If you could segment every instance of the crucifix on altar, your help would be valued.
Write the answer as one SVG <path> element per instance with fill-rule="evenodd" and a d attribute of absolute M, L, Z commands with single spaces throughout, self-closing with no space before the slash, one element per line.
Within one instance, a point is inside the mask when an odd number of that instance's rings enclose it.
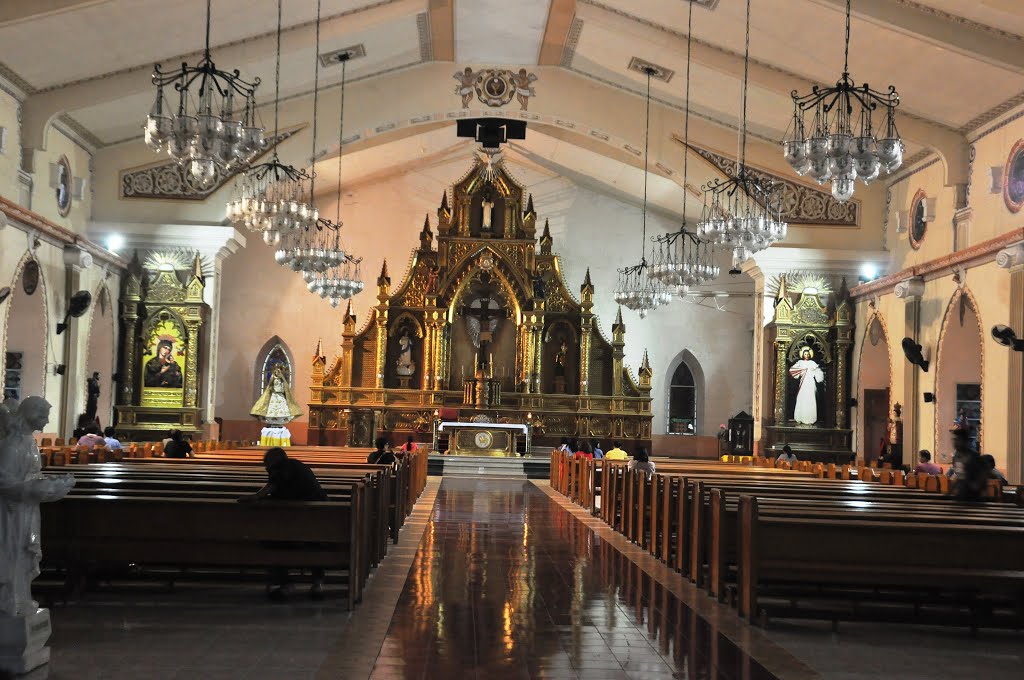
<path fill-rule="evenodd" d="M 464 380 L 464 401 L 468 404 L 473 404 L 480 408 L 492 407 L 500 403 L 501 385 L 499 380 L 494 378 L 494 364 L 493 351 L 494 335 L 500 320 L 508 317 L 507 313 L 490 293 L 485 293 L 470 304 L 461 307 L 460 314 L 466 320 L 471 339 L 475 348 L 473 376 Z"/>

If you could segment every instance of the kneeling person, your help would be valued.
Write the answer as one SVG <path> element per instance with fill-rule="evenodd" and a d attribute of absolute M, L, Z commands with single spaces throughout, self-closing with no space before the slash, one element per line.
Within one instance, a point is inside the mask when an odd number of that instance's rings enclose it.
<path fill-rule="evenodd" d="M 328 501 L 328 496 L 323 490 L 310 467 L 301 461 L 289 458 L 283 448 L 275 447 L 268 450 L 264 456 L 264 466 L 268 474 L 268 481 L 265 486 L 255 493 L 238 498 L 238 502 L 251 502 L 266 499 L 297 501 Z M 282 566 L 270 569 L 270 582 L 267 593 L 271 599 L 279 600 L 285 598 L 288 581 L 288 570 Z M 318 599 L 323 597 L 324 568 L 311 568 L 313 582 L 310 592 L 311 597 Z"/>

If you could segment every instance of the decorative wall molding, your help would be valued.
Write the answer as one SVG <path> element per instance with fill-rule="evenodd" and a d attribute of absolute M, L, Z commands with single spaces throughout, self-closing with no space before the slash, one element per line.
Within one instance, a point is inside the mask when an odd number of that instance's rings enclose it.
<path fill-rule="evenodd" d="M 0 195 L 0 212 L 7 216 L 12 222 L 19 223 L 29 230 L 35 230 L 61 244 L 74 246 L 88 253 L 97 260 L 117 270 L 123 270 L 128 266 L 128 261 L 78 234 L 62 227 Z M 10 226 L 18 227 L 16 223 Z"/>
<path fill-rule="evenodd" d="M 566 68 L 570 68 L 574 59 L 575 53 L 584 24 L 583 20 L 580 19 L 574 15 L 569 29 L 564 46 L 560 62 L 560 66 Z"/>
<path fill-rule="evenodd" d="M 996 263 L 1001 268 L 1009 270 L 1018 267 L 1024 266 L 1024 241 L 1013 245 L 1000 251 L 996 256 Z"/>
<path fill-rule="evenodd" d="M 916 298 L 923 296 L 925 288 L 924 278 L 915 276 L 907 279 L 898 283 L 894 287 L 894 296 L 899 299 Z"/>
<path fill-rule="evenodd" d="M 418 35 L 421 61 L 426 62 L 433 60 L 433 48 L 432 43 L 430 18 L 428 12 L 420 12 L 416 17 Z"/>
<path fill-rule="evenodd" d="M 830 192 L 796 183 L 789 179 L 747 165 L 747 172 L 762 180 L 768 179 L 782 186 L 782 217 L 790 224 L 844 226 L 857 226 L 859 222 L 860 202 L 854 199 L 842 204 L 833 198 Z M 736 161 L 691 144 L 690 148 L 726 175 L 734 176 L 736 172 Z"/>
<path fill-rule="evenodd" d="M 128 199 L 156 199 L 201 201 L 218 190 L 237 175 L 239 170 L 225 176 L 221 175 L 219 168 L 217 181 L 210 187 L 205 189 L 196 185 L 185 168 L 169 158 L 158 163 L 139 168 L 124 170 L 120 172 L 120 197 Z M 302 126 L 279 133 L 276 139 L 272 138 L 261 158 L 279 144 L 295 134 L 305 126 Z"/>
<path fill-rule="evenodd" d="M 997 237 L 939 258 L 917 265 L 869 282 L 855 286 L 850 292 L 852 298 L 863 298 L 878 294 L 882 295 L 902 280 L 914 277 L 936 278 L 940 276 L 951 275 L 955 267 L 966 268 L 995 260 L 999 251 L 1019 242 L 1024 242 L 1024 227 L 1014 229 Z"/>

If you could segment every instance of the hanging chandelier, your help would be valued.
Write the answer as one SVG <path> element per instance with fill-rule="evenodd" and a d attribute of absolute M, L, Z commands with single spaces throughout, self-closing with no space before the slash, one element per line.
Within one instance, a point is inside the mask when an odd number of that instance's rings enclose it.
<path fill-rule="evenodd" d="M 689 7 L 687 38 L 687 56 L 684 131 L 683 214 L 682 225 L 678 231 L 652 238 L 657 248 L 649 273 L 650 277 L 680 296 L 686 295 L 691 287 L 699 285 L 716 278 L 720 273 L 720 268 L 713 262 L 714 250 L 712 244 L 687 229 L 687 211 L 688 161 L 689 152 L 688 135 L 690 107 L 690 87 L 693 5 L 691 0 Z"/>
<path fill-rule="evenodd" d="M 319 216 L 312 204 L 306 202 L 306 183 L 312 179 L 306 171 L 281 163 L 276 147 L 279 131 L 280 74 L 281 60 L 282 0 L 278 0 L 276 47 L 274 114 L 274 138 L 275 147 L 270 161 L 250 167 L 236 185 L 235 197 L 226 204 L 226 217 L 234 226 L 243 226 L 252 231 L 262 233 L 264 242 L 270 245 L 278 245 L 282 234 L 297 229 L 305 229 L 315 224 Z"/>
<path fill-rule="evenodd" d="M 746 31 L 738 162 L 736 175 L 723 180 L 719 179 L 704 185 L 704 205 L 698 227 L 699 235 L 718 245 L 731 249 L 733 266 L 737 266 L 754 254 L 785 238 L 788 226 L 781 218 L 781 186 L 766 178 L 759 177 L 748 169 L 745 162 L 747 131 L 747 108 L 749 73 L 750 15 L 750 0 L 746 0 Z"/>
<path fill-rule="evenodd" d="M 647 212 L 649 135 L 650 125 L 651 79 L 655 72 L 652 67 L 647 66 L 642 69 L 647 77 L 644 155 L 644 186 L 642 218 L 641 258 L 638 264 L 618 270 L 618 279 L 614 295 L 615 301 L 631 310 L 637 311 L 640 318 L 644 318 L 650 310 L 670 302 L 672 298 L 672 292 L 664 287 L 659 281 L 649 276 L 650 267 L 646 259 L 646 222 Z"/>
<path fill-rule="evenodd" d="M 905 147 L 896 128 L 895 113 L 899 103 L 899 95 L 893 85 L 883 92 L 872 89 L 867 84 L 857 87 L 850 76 L 848 67 L 851 24 L 851 0 L 846 1 L 846 11 L 844 65 L 842 75 L 834 87 L 824 88 L 814 86 L 809 94 L 803 95 L 793 92 L 794 111 L 792 122 L 783 143 L 784 158 L 800 176 L 808 174 L 820 184 L 831 180 L 832 195 L 837 201 L 844 202 L 853 197 L 856 178 L 868 185 L 879 176 L 881 169 L 891 174 L 902 165 Z M 876 137 L 873 119 L 877 111 L 884 119 Z M 807 117 L 811 118 L 808 129 Z"/>
<path fill-rule="evenodd" d="M 339 142 L 337 208 L 335 221 L 319 217 L 319 212 L 315 205 L 315 168 L 317 152 L 320 32 L 321 1 L 317 1 L 312 135 L 313 139 L 312 162 L 313 168 L 310 174 L 309 203 L 310 212 L 317 217 L 286 236 L 284 245 L 275 253 L 275 260 L 280 264 L 301 273 L 309 291 L 329 301 L 334 308 L 344 299 L 348 299 L 364 289 L 360 267 L 362 260 L 347 253 L 341 242 L 340 231 L 342 224 L 340 216 L 343 124 L 347 62 L 351 56 L 347 51 L 336 56 L 342 67 L 341 93 L 339 120 Z"/>
<path fill-rule="evenodd" d="M 255 91 L 261 80 L 255 78 L 250 82 L 242 79 L 238 70 L 230 72 L 217 69 L 210 55 L 211 0 L 207 0 L 205 45 L 203 56 L 194 67 L 182 62 L 180 70 L 164 73 L 158 63 L 154 67 L 152 81 L 157 87 L 156 99 L 146 122 L 144 139 L 147 146 L 157 153 L 165 151 L 180 165 L 187 166 L 188 175 L 200 187 L 209 188 L 216 182 L 219 170 L 229 172 L 247 164 L 265 149 L 264 130 L 256 121 Z M 178 109 L 174 113 L 168 112 L 164 89 L 172 85 L 178 96 Z M 238 117 L 235 111 L 235 96 L 244 100 L 242 115 Z"/>

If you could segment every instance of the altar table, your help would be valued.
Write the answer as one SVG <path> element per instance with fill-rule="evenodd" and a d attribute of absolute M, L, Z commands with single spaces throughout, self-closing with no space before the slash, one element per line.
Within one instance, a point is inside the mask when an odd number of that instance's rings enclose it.
<path fill-rule="evenodd" d="M 526 424 L 504 424 L 461 422 L 443 422 L 438 425 L 438 432 L 450 432 L 448 453 L 455 455 L 491 456 L 517 456 L 517 435 L 529 436 Z"/>

